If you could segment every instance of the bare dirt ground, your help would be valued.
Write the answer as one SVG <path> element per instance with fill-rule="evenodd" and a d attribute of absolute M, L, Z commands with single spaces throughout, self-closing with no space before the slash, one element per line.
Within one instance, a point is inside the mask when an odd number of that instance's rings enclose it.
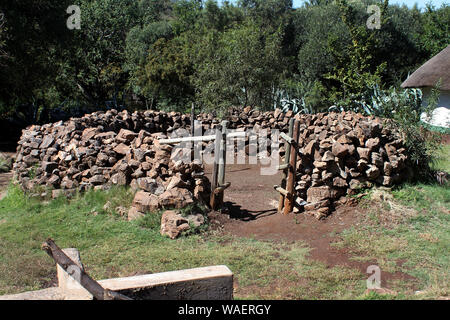
<path fill-rule="evenodd" d="M 278 214 L 276 208 L 278 204 L 279 194 L 273 189 L 273 185 L 280 184 L 281 180 L 281 172 L 271 176 L 260 175 L 260 165 L 227 165 L 225 181 L 231 182 L 231 186 L 225 191 L 224 201 L 228 212 L 222 213 L 216 212 L 210 213 L 210 218 L 219 221 L 222 226 L 223 233 L 239 237 L 250 237 L 260 240 L 269 240 L 289 242 L 302 241 L 308 244 L 311 249 L 309 258 L 325 263 L 329 268 L 336 266 L 345 266 L 356 269 L 365 275 L 368 266 L 376 263 L 376 261 L 360 262 L 351 259 L 351 254 L 345 249 L 340 249 L 329 245 L 339 240 L 339 233 L 344 230 L 360 223 L 359 215 L 364 215 L 364 210 L 357 206 L 340 206 L 327 218 L 319 221 L 315 218 L 309 215 L 301 213 L 296 214 L 292 213 L 288 215 Z M 415 280 L 410 276 L 401 272 L 391 273 L 383 272 L 383 278 L 388 283 L 392 280 Z M 210 177 L 212 170 L 207 165 L 206 172 Z"/>

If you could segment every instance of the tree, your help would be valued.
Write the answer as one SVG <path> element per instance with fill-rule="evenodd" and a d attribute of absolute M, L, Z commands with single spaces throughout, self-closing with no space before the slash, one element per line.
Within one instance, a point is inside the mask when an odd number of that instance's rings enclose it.
<path fill-rule="evenodd" d="M 177 37 L 171 40 L 161 38 L 154 43 L 150 48 L 146 61 L 145 67 L 140 69 L 137 77 L 138 84 L 142 89 L 142 94 L 152 101 L 150 107 L 153 108 L 159 101 L 163 100 L 165 104 L 182 107 L 186 100 L 192 99 L 193 95 L 193 89 L 190 85 L 189 77 L 192 73 L 192 65 L 186 50 L 186 39 L 182 37 Z"/>
<path fill-rule="evenodd" d="M 351 39 L 351 43 L 347 46 L 348 56 L 344 56 L 337 48 L 338 38 L 330 39 L 330 49 L 338 62 L 333 71 L 327 75 L 327 78 L 337 81 L 340 86 L 333 92 L 333 97 L 339 104 L 350 105 L 354 102 L 363 100 L 367 98 L 368 91 L 373 87 L 380 84 L 381 80 L 381 73 L 385 67 L 385 61 L 377 66 L 374 62 L 373 52 L 377 45 L 379 30 L 368 30 L 365 24 L 361 24 L 357 16 L 357 11 L 344 0 L 338 0 L 337 3 L 341 16 L 342 20 L 348 29 Z M 389 0 L 385 0 L 381 9 L 382 26 L 386 21 L 385 15 Z"/>
<path fill-rule="evenodd" d="M 273 105 L 273 91 L 279 81 L 283 67 L 283 60 L 281 54 L 281 32 L 270 33 L 265 30 L 261 30 L 256 23 L 250 20 L 238 27 L 231 28 L 222 34 L 210 32 L 198 45 L 204 48 L 195 66 L 196 71 L 193 82 L 197 92 L 196 97 L 209 110 L 220 108 L 224 109 L 233 105 L 245 106 L 249 105 L 257 107 L 268 108 Z"/>
<path fill-rule="evenodd" d="M 419 40 L 421 43 L 422 48 L 426 50 L 429 56 L 425 59 L 428 59 L 435 55 L 445 48 L 450 42 L 450 34 L 449 30 L 450 20 L 450 6 L 447 4 L 442 4 L 442 7 L 438 9 L 430 3 L 426 5 L 425 13 L 422 15 L 421 23 L 423 27 L 423 32 L 420 36 Z"/>
<path fill-rule="evenodd" d="M 64 0 L 56 2 L 48 0 L 37 1 L 13 0 L 2 2 L 1 9 L 2 16 L 0 36 L 0 63 L 2 70 L 0 74 L 0 113 L 2 117 L 7 117 L 17 111 L 23 113 L 23 118 L 26 122 L 36 120 L 37 111 L 42 102 L 47 88 L 51 86 L 53 79 L 58 73 L 56 61 L 61 48 L 61 43 L 70 35 L 66 27 L 65 14 L 69 1 Z"/>

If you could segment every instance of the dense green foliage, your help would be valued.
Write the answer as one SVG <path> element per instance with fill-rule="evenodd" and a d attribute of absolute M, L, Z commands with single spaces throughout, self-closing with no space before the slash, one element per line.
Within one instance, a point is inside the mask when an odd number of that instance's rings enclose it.
<path fill-rule="evenodd" d="M 387 89 L 398 86 L 414 69 L 449 44 L 450 9 L 447 4 L 438 9 L 430 5 L 424 9 L 401 7 L 380 0 L 340 1 L 308 1 L 301 8 L 293 9 L 291 0 L 246 0 L 218 3 L 214 0 L 77 0 L 49 1 L 8 0 L 1 3 L 0 10 L 4 17 L 0 23 L 0 113 L 2 118 L 16 116 L 29 123 L 52 120 L 62 111 L 74 114 L 88 110 L 115 107 L 184 110 L 193 101 L 204 110 L 218 112 L 232 106 L 251 106 L 267 109 L 280 105 L 282 99 L 297 100 L 300 109 L 312 112 L 328 109 L 331 105 L 350 107 L 371 101 L 373 88 Z M 67 7 L 74 4 L 81 8 L 81 30 L 70 30 L 66 27 Z M 370 15 L 367 11 L 368 5 L 376 3 L 381 9 L 381 29 L 368 29 L 365 24 Z"/>

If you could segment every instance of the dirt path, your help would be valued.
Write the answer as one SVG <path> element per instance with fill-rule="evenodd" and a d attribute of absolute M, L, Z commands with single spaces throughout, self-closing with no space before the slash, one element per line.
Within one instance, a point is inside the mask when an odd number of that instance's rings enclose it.
<path fill-rule="evenodd" d="M 219 220 L 222 225 L 224 233 L 240 237 L 253 237 L 260 240 L 269 240 L 293 242 L 298 241 L 304 241 L 311 247 L 310 258 L 325 263 L 328 267 L 343 266 L 354 268 L 365 274 L 368 266 L 376 263 L 376 261 L 362 262 L 351 260 L 351 254 L 345 249 L 339 249 L 329 245 L 339 240 L 339 233 L 346 229 L 359 223 L 358 215 L 365 214 L 360 208 L 345 206 L 340 207 L 326 219 L 319 221 L 313 217 L 302 213 L 285 215 L 278 214 L 276 210 L 279 194 L 273 189 L 273 185 L 281 183 L 281 173 L 270 176 L 261 176 L 259 165 L 227 165 L 226 172 L 226 181 L 231 182 L 231 186 L 226 190 L 224 200 L 229 211 L 225 213 L 211 213 L 211 218 Z M 383 272 L 383 278 L 388 282 L 392 280 L 413 280 L 414 278 L 401 272 L 391 273 Z M 206 173 L 211 176 L 211 167 L 206 167 Z"/>

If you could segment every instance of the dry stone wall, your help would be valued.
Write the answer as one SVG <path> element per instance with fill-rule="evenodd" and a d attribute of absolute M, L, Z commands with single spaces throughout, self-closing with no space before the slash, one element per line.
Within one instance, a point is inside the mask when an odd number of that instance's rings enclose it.
<path fill-rule="evenodd" d="M 342 196 L 355 194 L 359 190 L 376 184 L 388 187 L 407 178 L 410 173 L 406 165 L 408 158 L 403 143 L 398 134 L 388 129 L 379 118 L 365 117 L 360 114 L 348 112 L 342 113 L 319 114 L 305 117 L 300 126 L 300 143 L 302 155 L 298 158 L 296 186 L 297 204 L 302 205 L 307 212 L 311 212 L 318 218 L 328 215 L 336 202 Z"/>
<path fill-rule="evenodd" d="M 100 189 L 115 185 L 130 185 L 138 191 L 128 214 L 129 218 L 137 217 L 148 211 L 163 207 L 180 208 L 198 200 L 209 198 L 209 182 L 205 175 L 202 163 L 186 163 L 174 156 L 173 147 L 159 144 L 158 140 L 177 130 L 190 128 L 190 116 L 174 112 L 145 111 L 134 112 L 110 110 L 105 112 L 96 112 L 82 117 L 40 126 L 34 125 L 24 130 L 18 143 L 16 160 L 13 166 L 15 176 L 25 190 L 35 190 L 38 186 L 52 188 L 53 195 L 92 188 Z M 296 187 L 297 205 L 319 217 L 327 215 L 339 197 L 375 183 L 387 186 L 402 180 L 405 176 L 407 157 L 403 144 L 396 134 L 384 127 L 379 119 L 349 112 L 309 115 L 295 115 L 291 112 L 284 113 L 279 110 L 264 112 L 248 108 L 231 110 L 228 116 L 230 129 L 250 129 L 256 132 L 267 129 L 277 129 L 287 133 L 290 117 L 300 121 L 300 145 L 302 154 L 299 158 Z M 200 114 L 195 118 L 201 123 L 203 133 L 221 122 L 210 114 Z M 282 146 L 279 154 L 285 153 Z"/>

